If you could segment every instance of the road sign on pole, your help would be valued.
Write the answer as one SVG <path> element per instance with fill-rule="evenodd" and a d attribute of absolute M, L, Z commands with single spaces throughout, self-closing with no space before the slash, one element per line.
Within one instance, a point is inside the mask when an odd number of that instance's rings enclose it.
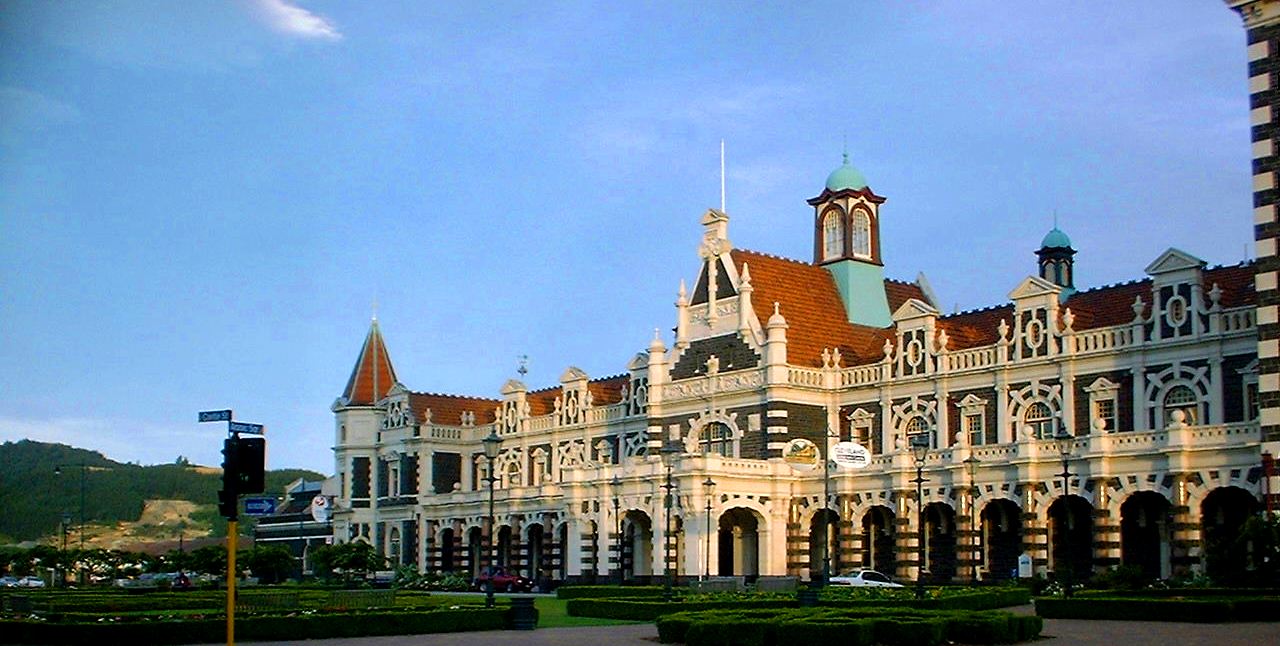
<path fill-rule="evenodd" d="M 229 421 L 228 428 L 228 432 L 235 433 L 264 434 L 265 430 L 264 426 L 261 424 L 248 423 Z"/>
<path fill-rule="evenodd" d="M 265 516 L 274 514 L 276 509 L 276 503 L 275 498 L 261 497 L 255 498 L 245 498 L 244 505 L 245 514 L 251 516 Z"/>
<path fill-rule="evenodd" d="M 198 422 L 203 423 L 208 422 L 231 421 L 232 417 L 232 412 L 229 408 L 225 410 L 204 411 L 198 412 Z"/>

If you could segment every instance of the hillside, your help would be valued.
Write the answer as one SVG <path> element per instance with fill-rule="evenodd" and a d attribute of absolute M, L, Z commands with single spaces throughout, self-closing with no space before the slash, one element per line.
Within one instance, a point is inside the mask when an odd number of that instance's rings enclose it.
<path fill-rule="evenodd" d="M 0 522 L 0 543 L 34 540 L 57 535 L 63 514 L 70 514 L 74 526 L 79 521 L 81 464 L 85 465 L 85 518 L 90 533 L 119 533 L 122 522 L 130 528 L 124 533 L 137 533 L 141 527 L 143 538 L 176 538 L 177 531 L 166 523 L 156 527 L 150 516 L 143 523 L 143 512 L 150 500 L 154 512 L 176 524 L 187 526 L 192 535 L 225 533 L 225 525 L 216 514 L 216 493 L 221 487 L 220 469 L 182 463 L 147 466 L 115 462 L 97 452 L 64 445 L 23 440 L 0 444 Z M 281 469 L 266 472 L 267 493 L 278 495 L 287 484 L 300 477 L 315 480 L 324 479 L 323 475 L 302 469 Z"/>

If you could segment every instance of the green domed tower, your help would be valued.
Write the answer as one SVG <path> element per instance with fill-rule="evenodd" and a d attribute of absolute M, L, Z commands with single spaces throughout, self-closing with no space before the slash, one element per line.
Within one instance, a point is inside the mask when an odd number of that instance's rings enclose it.
<path fill-rule="evenodd" d="M 1076 291 L 1074 287 L 1074 257 L 1076 250 L 1072 248 L 1071 239 L 1055 225 L 1054 228 L 1046 234 L 1042 241 L 1041 247 L 1037 252 L 1039 268 L 1039 276 L 1063 288 L 1059 298 L 1064 301 Z"/>
<path fill-rule="evenodd" d="M 841 165 L 829 174 L 822 193 L 808 202 L 815 210 L 814 263 L 827 269 L 832 275 L 841 294 L 849 321 L 856 324 L 882 328 L 892 325 L 884 284 L 884 273 L 880 250 L 879 207 L 885 200 L 870 189 L 864 175 L 850 163 L 846 152 Z"/>

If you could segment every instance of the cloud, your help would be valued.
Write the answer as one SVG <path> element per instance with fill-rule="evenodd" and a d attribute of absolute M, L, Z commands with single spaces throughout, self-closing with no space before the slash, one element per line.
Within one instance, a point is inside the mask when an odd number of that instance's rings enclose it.
<path fill-rule="evenodd" d="M 287 0 L 256 0 L 256 4 L 261 14 L 272 28 L 279 32 L 287 35 L 301 38 L 327 40 L 342 40 L 342 35 L 330 20 L 293 4 Z"/>

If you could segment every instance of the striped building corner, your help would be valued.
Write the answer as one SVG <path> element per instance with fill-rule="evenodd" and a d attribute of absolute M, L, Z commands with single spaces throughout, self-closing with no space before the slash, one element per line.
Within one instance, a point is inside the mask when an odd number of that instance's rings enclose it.
<path fill-rule="evenodd" d="M 1277 272 L 1280 268 L 1277 252 L 1277 235 L 1280 230 L 1277 220 L 1276 143 L 1278 123 L 1275 117 L 1280 101 L 1280 0 L 1226 0 L 1227 5 L 1241 15 L 1247 32 L 1247 42 L 1254 205 L 1253 222 L 1255 227 L 1256 255 L 1257 327 L 1259 335 L 1259 405 L 1264 454 L 1280 457 L 1280 317 L 1278 313 L 1280 291 L 1277 287 Z M 1280 511 L 1280 478 L 1276 478 L 1272 459 L 1265 459 L 1268 469 L 1267 507 Z"/>

